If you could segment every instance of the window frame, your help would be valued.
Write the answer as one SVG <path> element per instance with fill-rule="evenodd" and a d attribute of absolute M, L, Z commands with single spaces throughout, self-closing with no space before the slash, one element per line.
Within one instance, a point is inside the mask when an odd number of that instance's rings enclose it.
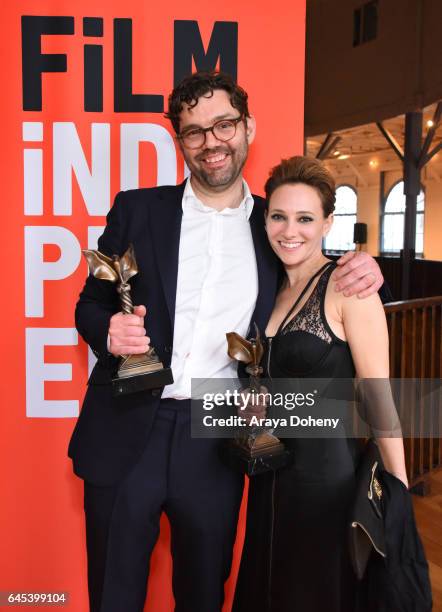
<path fill-rule="evenodd" d="M 391 185 L 386 194 L 382 199 L 380 215 L 379 232 L 379 256 L 383 257 L 400 258 L 403 247 L 403 241 L 402 244 L 402 248 L 397 251 L 391 251 L 383 250 L 384 220 L 386 215 L 393 216 L 397 216 L 402 215 L 405 223 L 405 210 L 402 212 L 385 212 L 386 204 L 389 197 L 394 188 L 400 183 L 404 183 L 404 179 L 400 178 Z M 425 203 L 426 195 L 425 186 L 421 182 L 420 187 L 420 191 L 422 191 L 424 196 L 424 203 L 422 211 L 417 211 L 417 216 L 422 214 L 424 221 L 425 226 Z M 424 251 L 415 253 L 416 258 L 424 259 Z M 417 226 L 417 222 L 416 225 L 415 244 L 416 246 Z M 424 239 L 422 242 L 424 248 Z M 424 230 L 422 235 L 424 238 Z"/>
<path fill-rule="evenodd" d="M 336 194 L 338 189 L 342 187 L 346 187 L 351 189 L 354 193 L 356 197 L 356 213 L 337 213 L 333 212 L 334 220 L 336 217 L 353 216 L 355 217 L 357 223 L 358 205 L 358 192 L 355 186 L 349 183 L 343 183 L 336 186 Z M 324 238 L 323 245 L 323 249 L 324 253 L 331 255 L 342 255 L 349 251 L 348 250 L 340 249 L 329 249 L 325 247 L 327 237 Z"/>

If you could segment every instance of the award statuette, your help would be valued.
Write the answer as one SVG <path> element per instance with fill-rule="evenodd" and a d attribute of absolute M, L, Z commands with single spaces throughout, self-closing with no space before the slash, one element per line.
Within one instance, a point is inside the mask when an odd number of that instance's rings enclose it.
<path fill-rule="evenodd" d="M 134 392 L 162 387 L 173 382 L 172 372 L 170 368 L 165 368 L 156 354 L 154 348 L 150 347 L 145 354 L 126 355 L 122 356 L 115 376 L 112 380 L 113 394 L 118 396 Z M 87 260 L 90 272 L 95 278 L 116 283 L 116 289 L 120 296 L 121 306 L 123 314 L 133 314 L 133 305 L 130 293 L 129 279 L 136 275 L 138 271 L 133 247 L 131 244 L 126 252 L 121 258 L 114 254 L 111 258 L 96 250 L 83 250 L 83 254 Z"/>
<path fill-rule="evenodd" d="M 282 467 L 287 463 L 290 454 L 285 448 L 282 442 L 269 430 L 263 427 L 252 427 L 249 433 L 242 432 L 237 434 L 228 446 L 227 459 L 230 464 L 250 476 Z M 260 364 L 263 354 L 263 347 L 258 330 L 255 325 L 256 333 L 256 338 L 249 341 L 234 332 L 227 333 L 228 353 L 231 358 L 246 364 L 246 371 L 249 376 L 249 388 L 252 393 L 260 393 L 260 376 L 263 370 Z"/>

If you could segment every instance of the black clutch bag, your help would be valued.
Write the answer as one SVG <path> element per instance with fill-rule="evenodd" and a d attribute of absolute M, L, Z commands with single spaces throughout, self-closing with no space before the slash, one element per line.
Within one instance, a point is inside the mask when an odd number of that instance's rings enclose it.
<path fill-rule="evenodd" d="M 383 466 L 379 451 L 375 441 L 371 438 L 367 443 L 356 473 L 356 493 L 350 516 L 350 557 L 356 575 L 359 580 L 363 578 L 370 555 L 374 552 L 386 558 L 386 547 L 382 506 L 382 488 L 380 482 L 379 473 Z"/>

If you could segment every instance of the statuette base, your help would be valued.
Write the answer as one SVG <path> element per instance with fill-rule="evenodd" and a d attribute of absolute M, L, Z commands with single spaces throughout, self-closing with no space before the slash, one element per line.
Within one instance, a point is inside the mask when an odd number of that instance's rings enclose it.
<path fill-rule="evenodd" d="M 130 355 L 123 358 L 116 375 L 112 381 L 113 395 L 118 396 L 146 390 L 160 388 L 173 382 L 172 372 L 170 368 L 165 368 L 152 349 L 150 352 L 140 355 Z"/>
<path fill-rule="evenodd" d="M 276 470 L 288 464 L 291 454 L 277 438 L 268 432 L 264 432 L 253 438 L 253 444 L 250 437 L 236 439 L 229 442 L 223 454 L 226 463 L 231 467 L 249 476 L 252 476 L 269 471 Z"/>

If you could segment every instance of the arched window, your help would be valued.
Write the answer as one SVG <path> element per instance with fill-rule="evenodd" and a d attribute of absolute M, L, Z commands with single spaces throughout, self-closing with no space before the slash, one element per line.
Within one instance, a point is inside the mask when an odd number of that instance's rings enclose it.
<path fill-rule="evenodd" d="M 404 182 L 401 180 L 392 187 L 385 201 L 384 209 L 381 222 L 381 254 L 398 254 L 403 247 L 404 233 L 405 203 Z M 417 199 L 416 232 L 416 237 L 415 248 L 416 254 L 423 254 L 424 213 L 425 195 L 422 188 Z"/>
<path fill-rule="evenodd" d="M 334 221 L 331 229 L 325 240 L 324 249 L 329 252 L 334 251 L 340 252 L 354 249 L 353 234 L 355 221 L 356 223 L 357 205 L 357 193 L 351 186 L 345 185 L 341 185 L 336 190 L 336 199 L 334 215 Z"/>

